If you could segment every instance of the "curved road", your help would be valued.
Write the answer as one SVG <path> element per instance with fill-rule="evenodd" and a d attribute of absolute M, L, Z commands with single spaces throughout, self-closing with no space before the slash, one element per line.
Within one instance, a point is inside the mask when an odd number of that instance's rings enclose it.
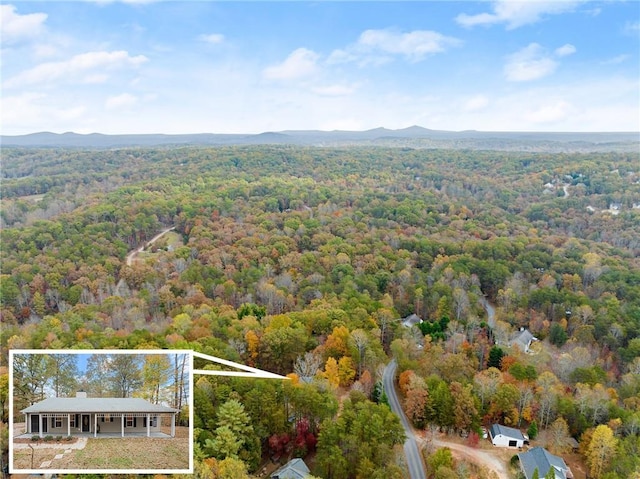
<path fill-rule="evenodd" d="M 406 439 L 404 445 L 404 450 L 411 479 L 425 479 L 426 477 L 421 455 L 418 449 L 413 430 L 401 407 L 398 397 L 395 390 L 394 381 L 397 364 L 394 358 L 385 368 L 383 376 L 383 387 L 388 398 L 391 409 L 400 419 L 406 434 Z"/>

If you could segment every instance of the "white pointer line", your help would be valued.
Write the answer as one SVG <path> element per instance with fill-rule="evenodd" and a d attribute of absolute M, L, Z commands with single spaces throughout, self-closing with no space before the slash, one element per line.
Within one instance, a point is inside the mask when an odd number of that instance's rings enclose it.
<path fill-rule="evenodd" d="M 193 351 L 194 358 L 196 357 L 234 368 L 240 369 L 245 372 L 236 371 L 206 370 L 194 369 L 192 373 L 197 374 L 219 376 L 250 377 L 254 378 L 277 379 L 288 379 L 290 378 L 273 373 L 226 360 L 216 357 Z"/>

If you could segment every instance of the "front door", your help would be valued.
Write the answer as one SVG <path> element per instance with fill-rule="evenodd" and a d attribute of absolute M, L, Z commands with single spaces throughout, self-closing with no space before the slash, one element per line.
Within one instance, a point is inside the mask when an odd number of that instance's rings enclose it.
<path fill-rule="evenodd" d="M 82 432 L 90 432 L 90 415 L 86 414 L 83 414 L 82 417 Z"/>

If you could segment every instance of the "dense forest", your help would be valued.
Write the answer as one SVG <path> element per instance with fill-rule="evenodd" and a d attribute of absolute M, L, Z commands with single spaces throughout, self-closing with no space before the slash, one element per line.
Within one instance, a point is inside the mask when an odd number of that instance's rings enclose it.
<path fill-rule="evenodd" d="M 369 147 L 331 148 L 279 146 L 117 148 L 112 150 L 3 148 L 0 281 L 2 366 L 7 366 L 6 350 L 23 348 L 88 349 L 190 349 L 290 376 L 290 382 L 196 376 L 194 386 L 195 467 L 198 477 L 245 477 L 258 471 L 266 461 L 306 457 L 315 476 L 327 478 L 407 478 L 402 459 L 403 428 L 386 404 L 381 384 L 383 366 L 394 356 L 399 366 L 399 386 L 407 413 L 416 428 L 480 433 L 480 426 L 495 422 L 553 435 L 556 453 L 564 450 L 570 437 L 576 438 L 592 478 L 625 479 L 640 470 L 640 163 L 637 153 L 538 153 Z M 469 477 L 469 470 L 457 468 L 438 451 L 425 453 L 430 477 Z M 525 328 L 537 338 L 528 355 L 511 342 Z M 401 319 L 414 313 L 425 321 L 417 327 L 404 327 Z M 8 417 L 6 375 L 1 378 L 4 419 Z M 150 239 L 168 228 L 176 228 L 151 244 Z"/>

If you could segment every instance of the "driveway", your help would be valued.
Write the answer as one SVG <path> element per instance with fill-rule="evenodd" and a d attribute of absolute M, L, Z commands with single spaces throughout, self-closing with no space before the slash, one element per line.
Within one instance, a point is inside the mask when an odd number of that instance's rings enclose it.
<path fill-rule="evenodd" d="M 488 451 L 448 441 L 445 439 L 434 437 L 432 443 L 439 447 L 447 447 L 451 450 L 454 457 L 459 457 L 475 464 L 483 465 L 497 474 L 498 479 L 509 479 L 510 477 L 505 462 Z"/>

